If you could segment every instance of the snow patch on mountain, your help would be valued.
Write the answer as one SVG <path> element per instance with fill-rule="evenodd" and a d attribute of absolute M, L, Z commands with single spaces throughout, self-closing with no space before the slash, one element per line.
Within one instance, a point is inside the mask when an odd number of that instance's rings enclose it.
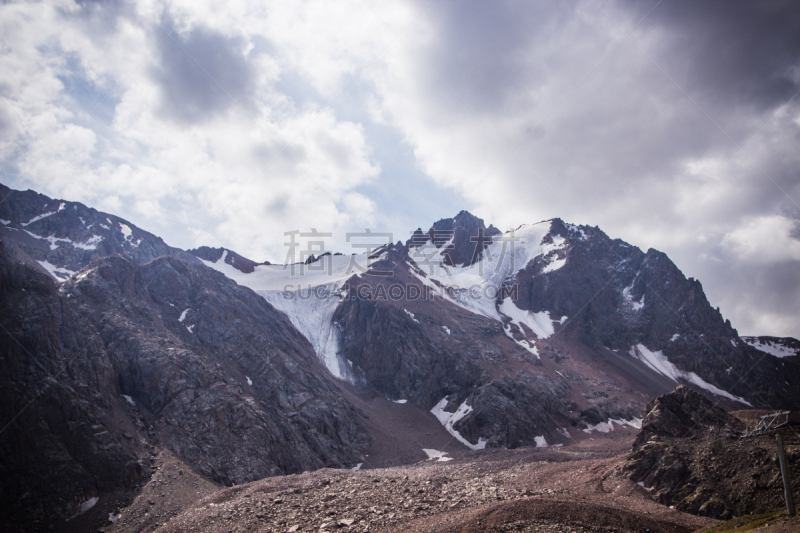
<path fill-rule="evenodd" d="M 589 434 L 595 431 L 602 433 L 607 433 L 614 430 L 613 426 L 615 423 L 620 426 L 629 426 L 636 429 L 641 429 L 643 419 L 639 418 L 634 418 L 630 420 L 620 419 L 610 419 L 604 422 L 600 422 L 594 425 L 590 425 L 581 431 Z"/>
<path fill-rule="evenodd" d="M 555 259 L 550 262 L 542 271 L 542 273 L 547 273 L 555 271 L 563 267 L 566 263 L 566 258 L 561 259 Z"/>
<path fill-rule="evenodd" d="M 457 409 L 455 413 L 451 413 L 444 410 L 448 403 L 447 397 L 445 397 L 432 408 L 431 412 L 440 422 L 450 434 L 467 447 L 473 450 L 479 450 L 485 448 L 487 440 L 480 437 L 477 444 L 473 444 L 466 440 L 458 431 L 454 429 L 453 425 L 473 411 L 473 408 L 464 401 Z"/>
<path fill-rule="evenodd" d="M 123 236 L 125 239 L 130 241 L 132 237 L 132 230 L 127 224 L 119 222 L 120 228 L 121 233 L 122 231 Z"/>
<path fill-rule="evenodd" d="M 709 383 L 704 380 L 694 372 L 687 372 L 679 369 L 665 357 L 661 351 L 652 351 L 642 344 L 638 344 L 631 347 L 630 352 L 632 356 L 640 360 L 652 369 L 661 374 L 670 378 L 679 383 L 679 380 L 687 381 L 716 395 L 721 396 L 752 407 L 752 404 L 741 397 L 735 396 Z"/>
<path fill-rule="evenodd" d="M 623 301 L 623 305 L 635 312 L 637 312 L 644 308 L 645 304 L 645 295 L 642 295 L 639 301 L 634 301 L 631 292 L 633 288 L 633 283 L 629 286 L 624 288 L 622 292 Z"/>
<path fill-rule="evenodd" d="M 499 306 L 499 312 L 506 317 L 509 318 L 511 323 L 515 324 L 524 332 L 522 328 L 523 323 L 538 339 L 545 339 L 554 334 L 555 330 L 554 323 L 563 323 L 563 320 L 551 320 L 549 311 L 532 312 L 520 309 L 510 298 L 505 298 Z"/>
<path fill-rule="evenodd" d="M 524 349 L 534 355 L 540 360 L 540 356 L 538 352 L 538 348 L 536 347 L 535 342 L 527 339 L 516 339 L 511 331 L 510 326 L 504 326 L 504 331 L 507 336 L 517 344 Z"/>
<path fill-rule="evenodd" d="M 99 497 L 95 496 L 82 503 L 79 511 L 67 519 L 67 521 L 71 520 L 85 513 L 91 509 L 96 505 L 99 500 Z"/>
<path fill-rule="evenodd" d="M 415 322 L 418 324 L 420 323 L 419 320 L 417 320 L 414 314 L 406 309 L 403 309 L 406 314 Z"/>
<path fill-rule="evenodd" d="M 327 255 L 310 264 L 297 263 L 286 265 L 257 265 L 252 273 L 245 273 L 226 263 L 227 249 L 217 261 L 200 260 L 206 265 L 218 271 L 234 281 L 255 291 L 277 309 L 285 313 L 293 324 L 311 343 L 318 357 L 335 377 L 347 381 L 354 381 L 349 366 L 339 354 L 338 334 L 332 317 L 340 301 L 340 289 L 343 284 L 368 264 L 367 253 L 349 256 L 341 255 Z"/>
<path fill-rule="evenodd" d="M 449 461 L 453 459 L 452 457 L 447 457 L 448 453 L 441 451 L 433 449 L 429 449 L 423 448 L 423 452 L 428 456 L 428 460 L 434 460 L 438 462 L 444 462 Z"/>
<path fill-rule="evenodd" d="M 65 208 L 65 203 L 62 202 L 57 210 L 39 215 L 32 218 L 26 223 L 21 223 L 22 227 L 26 227 L 33 223 L 37 221 L 53 215 L 59 212 Z"/>
<path fill-rule="evenodd" d="M 61 244 L 62 242 L 71 244 L 73 242 L 69 239 L 57 238 L 53 235 L 54 236 L 44 237 L 42 238 L 50 243 L 50 249 L 53 250 L 57 249 Z"/>
<path fill-rule="evenodd" d="M 31 232 L 27 230 L 21 230 L 23 231 L 30 236 L 36 239 L 44 239 L 44 238 Z M 14 229 L 13 227 L 12 229 Z"/>
<path fill-rule="evenodd" d="M 58 248 L 63 244 L 68 244 L 76 248 L 87 250 L 92 250 L 96 249 L 97 245 L 102 239 L 102 237 L 95 235 L 84 243 L 77 243 L 68 238 L 60 238 L 53 235 L 45 237 L 36 234 L 28 230 L 22 230 L 32 237 L 39 240 L 45 240 L 49 242 L 50 250 L 54 250 Z"/>
<path fill-rule="evenodd" d="M 54 265 L 45 260 L 37 260 L 37 262 L 51 274 L 57 281 L 61 282 L 66 280 L 73 276 L 77 272 L 69 270 L 65 268 Z"/>
<path fill-rule="evenodd" d="M 742 339 L 749 345 L 759 350 L 775 357 L 780 358 L 795 356 L 799 354 L 798 350 L 785 345 L 778 340 L 773 341 L 756 337 L 742 337 Z"/>
<path fill-rule="evenodd" d="M 102 236 L 98 235 L 93 235 L 92 237 L 85 241 L 81 243 L 71 242 L 74 247 L 86 250 L 96 250 L 97 246 L 102 240 Z"/>
<path fill-rule="evenodd" d="M 415 265 L 424 275 L 417 273 L 417 277 L 424 284 L 433 288 L 446 299 L 474 313 L 502 321 L 496 305 L 497 297 L 504 283 L 536 258 L 542 256 L 551 258 L 542 271 L 551 272 L 563 267 L 567 260 L 548 255 L 566 247 L 566 240 L 557 234 L 545 242 L 552 226 L 551 220 L 536 224 L 523 225 L 498 237 L 484 250 L 480 260 L 472 265 L 456 267 L 444 264 L 444 254 L 453 242 L 453 238 L 438 248 L 430 241 L 411 249 L 409 255 Z"/>
<path fill-rule="evenodd" d="M 578 240 L 587 240 L 588 236 L 584 230 L 578 226 L 573 224 L 568 223 L 564 223 L 570 232 L 573 232 L 579 235 Z"/>

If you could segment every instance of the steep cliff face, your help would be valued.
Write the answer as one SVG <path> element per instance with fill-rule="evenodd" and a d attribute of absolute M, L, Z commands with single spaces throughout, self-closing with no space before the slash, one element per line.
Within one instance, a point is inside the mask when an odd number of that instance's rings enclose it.
<path fill-rule="evenodd" d="M 461 211 L 453 218 L 442 219 L 438 221 L 424 234 L 420 228 L 416 230 L 406 244 L 407 248 L 419 248 L 427 244 L 441 249 L 443 264 L 449 266 L 469 266 L 480 260 L 483 252 L 492 242 L 492 238 L 501 234 L 500 230 L 491 225 L 487 229 L 483 220 L 466 211 Z"/>
<path fill-rule="evenodd" d="M 12 258 L 4 244 L 0 242 L 0 318 L 2 322 L 0 362 L 0 413 L 3 423 L 0 433 L 1 518 L 7 523 L 14 518 L 39 519 L 55 516 L 71 516 L 80 505 L 101 491 L 121 487 L 130 488 L 142 476 L 147 475 L 147 465 L 139 461 L 143 450 L 137 443 L 124 437 L 131 427 L 118 424 L 112 413 L 125 410 L 125 401 L 118 393 L 114 366 L 102 340 L 90 323 L 65 300 L 49 276 Z"/>
<path fill-rule="evenodd" d="M 486 229 L 481 220 L 462 212 L 458 217 L 437 222 L 427 233 L 418 231 L 404 247 L 387 247 L 374 267 L 391 276 L 364 276 L 347 284 L 347 294 L 332 318 L 341 336 L 341 352 L 361 381 L 391 398 L 407 398 L 432 411 L 467 446 L 516 446 L 524 444 L 569 442 L 569 427 L 590 431 L 599 424 L 635 424 L 643 406 L 642 399 L 663 393 L 684 382 L 728 408 L 800 405 L 800 393 L 787 384 L 800 380 L 799 366 L 792 360 L 765 357 L 740 339 L 735 329 L 709 304 L 698 281 L 686 278 L 665 254 L 652 249 L 645 252 L 618 240 L 612 240 L 597 228 L 570 225 L 558 219 L 520 228 L 482 241 Z M 417 297 L 391 298 L 392 287 L 402 288 Z M 595 385 L 588 391 L 584 384 L 591 380 Z"/>
<path fill-rule="evenodd" d="M 98 328 L 119 371 L 120 388 L 162 418 L 168 446 L 209 477 L 227 483 L 239 483 L 268 475 L 297 472 L 328 466 L 354 465 L 361 457 L 368 438 L 359 425 L 359 414 L 339 396 L 307 341 L 286 318 L 256 294 L 209 269 L 164 257 L 140 267 L 114 256 L 89 267 L 64 288 Z"/>
<path fill-rule="evenodd" d="M 646 253 L 619 240 L 612 240 L 596 228 L 569 226 L 556 218 L 543 241 L 558 242 L 558 251 L 537 257 L 516 274 L 512 281 L 519 287 L 519 296 L 513 300 L 517 307 L 534 313 L 547 311 L 552 316 L 568 316 L 565 326 L 569 333 L 585 345 L 625 353 L 644 362 L 654 370 L 674 380 L 687 382 L 709 391 L 720 389 L 727 392 L 726 401 L 736 397 L 758 406 L 780 405 L 795 408 L 800 405 L 800 391 L 787 385 L 800 380 L 800 367 L 792 361 L 782 361 L 755 351 L 739 337 L 737 332 L 707 300 L 699 281 L 685 277 L 665 254 L 650 248 Z M 563 267 L 547 271 L 553 260 L 563 260 Z"/>
<path fill-rule="evenodd" d="M 285 317 L 256 294 L 210 269 L 166 256 L 140 266 L 118 255 L 99 259 L 57 288 L 49 278 L 4 253 L 3 296 L 6 336 L 2 381 L 4 421 L 23 411 L 2 435 L 5 502 L 13 502 L 31 516 L 68 515 L 91 495 L 129 485 L 146 472 L 139 458 L 153 445 L 168 447 L 204 476 L 223 484 L 240 483 L 271 475 L 293 473 L 324 467 L 346 467 L 361 461 L 369 442 L 360 414 L 342 398 L 306 341 Z M 58 472 L 64 483 L 45 482 L 47 470 Z M 30 470 L 30 464 L 42 469 L 40 477 Z"/>

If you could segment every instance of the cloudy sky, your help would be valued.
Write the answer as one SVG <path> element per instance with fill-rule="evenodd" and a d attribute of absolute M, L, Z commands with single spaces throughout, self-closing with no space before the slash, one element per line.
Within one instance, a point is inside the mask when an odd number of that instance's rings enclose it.
<path fill-rule="evenodd" d="M 503 229 L 558 216 L 570 222 L 591 225 L 638 246 L 665 251 L 687 275 L 701 279 L 711 302 L 744 334 L 800 335 L 800 5 L 791 1 L 640 1 L 478 2 L 439 0 L 270 2 L 265 0 L 85 1 L 3 3 L 0 9 L 0 180 L 8 186 L 81 202 L 125 218 L 178 247 L 225 246 L 257 260 L 283 261 L 286 254 L 284 231 L 328 231 L 327 248 L 349 252 L 345 234 L 370 228 L 406 241 L 409 231 L 466 209 Z"/>

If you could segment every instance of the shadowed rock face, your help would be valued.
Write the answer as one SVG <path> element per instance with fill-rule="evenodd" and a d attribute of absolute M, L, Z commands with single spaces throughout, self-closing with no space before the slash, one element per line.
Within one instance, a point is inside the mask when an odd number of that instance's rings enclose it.
<path fill-rule="evenodd" d="M 118 431 L 108 431 L 109 416 L 120 402 L 112 361 L 96 331 L 84 317 L 65 301 L 49 276 L 10 257 L 4 243 L 0 242 L 0 320 L 2 324 L 0 362 L 0 416 L 5 426 L 0 429 L 0 522 L 7 523 L 21 514 L 27 519 L 72 515 L 79 504 L 100 491 L 122 487 L 129 488 L 147 473 L 148 467 L 139 461 L 140 451 Z"/>
<path fill-rule="evenodd" d="M 33 398 L 34 402 L 0 438 L 4 505 L 20 506 L 29 517 L 67 515 L 92 494 L 130 485 L 146 471 L 140 460 L 154 445 L 165 445 L 204 476 L 223 484 L 240 483 L 271 475 L 293 473 L 325 467 L 351 466 L 361 460 L 369 442 L 358 412 L 340 396 L 305 338 L 261 297 L 208 268 L 165 257 L 141 266 L 117 255 L 95 261 L 73 279 L 57 288 L 49 278 L 9 256 L 2 248 L 2 280 L 5 354 L 1 362 L 2 420 L 9 420 Z M 125 426 L 116 423 L 131 411 L 138 424 Z M 31 471 L 30 464 L 41 468 L 41 476 Z M 131 397 L 133 408 L 123 395 Z"/>
<path fill-rule="evenodd" d="M 65 287 L 78 297 L 84 283 L 90 284 L 90 293 L 96 293 L 92 284 L 106 285 L 98 292 L 107 296 L 105 319 L 95 323 L 102 332 L 111 323 L 109 343 L 127 345 L 123 350 L 110 352 L 121 370 L 120 387 L 163 419 L 168 445 L 207 476 L 225 483 L 240 483 L 268 475 L 292 473 L 329 466 L 355 465 L 367 443 L 358 413 L 339 396 L 307 341 L 285 317 L 256 294 L 213 271 L 164 257 L 138 268 L 120 258 L 109 258 L 76 284 Z M 133 301 L 139 323 L 130 324 L 130 317 L 117 320 L 124 312 L 125 290 L 140 297 Z M 157 338 L 141 338 L 140 331 L 153 331 Z M 96 316 L 97 300 L 85 308 Z"/>
<path fill-rule="evenodd" d="M 393 305 L 389 302 L 362 298 L 354 291 L 337 309 L 332 320 L 341 328 L 340 345 L 342 355 L 352 363 L 360 380 L 391 398 L 412 400 L 429 409 L 446 394 L 466 389 L 479 381 L 481 372 L 475 360 L 481 357 L 489 357 L 500 353 L 489 345 L 491 334 L 472 343 L 452 342 L 441 326 L 433 326 L 411 317 L 401 305 Z M 394 279 L 376 280 L 375 287 L 385 282 L 388 286 Z"/>
<path fill-rule="evenodd" d="M 721 432 L 730 437 L 735 437 L 741 435 L 745 428 L 742 422 L 711 402 L 706 398 L 685 386 L 681 385 L 672 392 L 658 397 L 648 404 L 647 413 L 643 421 L 641 429 L 633 446 L 636 451 L 651 439 L 668 438 L 684 438 L 701 437 L 713 427 L 716 432 Z"/>
<path fill-rule="evenodd" d="M 530 353 L 520 349 L 506 337 L 499 322 L 467 312 L 439 299 L 400 302 L 375 295 L 387 294 L 392 285 L 416 283 L 407 270 L 398 266 L 390 277 L 364 276 L 346 286 L 348 293 L 332 317 L 339 330 L 341 355 L 350 362 L 357 380 L 391 399 L 406 399 L 429 411 L 445 399 L 444 413 L 454 413 L 462 406 L 470 412 L 454 423 L 453 428 L 471 444 L 477 446 L 482 440 L 488 447 L 514 447 L 537 444 L 536 437 L 544 437 L 551 443 L 565 440 L 557 429 L 578 424 L 577 415 L 568 414 L 569 388 L 564 381 L 541 375 L 541 362 Z M 375 264 L 378 270 L 401 264 L 404 250 L 392 249 L 388 259 Z M 514 366 L 525 371 L 511 370 L 512 360 Z"/>
<path fill-rule="evenodd" d="M 608 349 L 629 355 L 633 346 L 641 344 L 653 351 L 661 351 L 666 358 L 682 371 L 695 373 L 709 383 L 760 406 L 800 407 L 800 389 L 786 384 L 800 382 L 800 366 L 796 362 L 767 357 L 740 339 L 737 332 L 707 300 L 699 281 L 686 277 L 665 254 L 653 249 L 644 252 L 619 240 L 612 240 L 597 228 L 571 226 L 555 218 L 546 239 L 563 238 L 565 246 L 556 253 L 559 259 L 566 259 L 564 266 L 552 272 L 543 273 L 543 266 L 548 258 L 538 257 L 519 272 L 514 279 L 519 291 L 515 302 L 519 308 L 534 312 L 547 311 L 554 317 L 567 316 L 566 333 L 585 345 L 598 350 Z"/>
<path fill-rule="evenodd" d="M 407 242 L 407 246 L 419 246 L 427 242 L 431 242 L 438 248 L 448 244 L 445 256 L 445 264 L 451 266 L 455 265 L 468 266 L 479 260 L 483 251 L 492 241 L 492 237 L 502 234 L 498 229 L 491 225 L 487 229 L 483 220 L 466 211 L 461 211 L 456 217 L 439 220 L 425 233 L 418 229 Z"/>
<path fill-rule="evenodd" d="M 632 480 L 645 488 L 656 501 L 690 513 L 724 519 L 751 513 L 760 513 L 780 510 L 782 505 L 782 483 L 777 462 L 774 437 L 742 439 L 745 424 L 684 385 L 674 391 L 653 400 L 647 407 L 647 413 L 624 468 Z M 800 455 L 796 446 L 791 446 L 788 453 L 789 463 L 797 465 Z M 800 480 L 794 478 L 794 489 L 800 488 Z"/>

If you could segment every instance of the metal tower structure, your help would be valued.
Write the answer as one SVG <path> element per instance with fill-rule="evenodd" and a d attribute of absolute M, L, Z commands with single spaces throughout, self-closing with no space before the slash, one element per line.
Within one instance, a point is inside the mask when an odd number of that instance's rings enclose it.
<path fill-rule="evenodd" d="M 759 417 L 759 421 L 754 428 L 750 429 L 745 432 L 744 438 L 775 435 L 776 439 L 778 455 L 784 488 L 784 496 L 786 504 L 788 516 L 794 516 L 796 511 L 790 482 L 788 466 L 785 455 L 781 430 L 789 426 L 789 411 L 783 411 Z"/>

